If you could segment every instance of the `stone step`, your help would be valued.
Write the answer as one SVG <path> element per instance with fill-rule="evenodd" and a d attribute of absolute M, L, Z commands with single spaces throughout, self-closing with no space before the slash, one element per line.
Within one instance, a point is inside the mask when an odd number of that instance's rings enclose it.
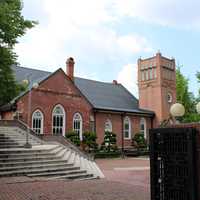
<path fill-rule="evenodd" d="M 3 140 L 0 140 L 0 145 L 8 142 L 16 142 L 21 144 L 25 144 L 26 143 L 26 139 L 16 139 L 18 140 L 14 139 L 7 139 Z M 41 144 L 37 141 L 33 140 L 29 140 L 29 143 L 34 144 Z"/>
<path fill-rule="evenodd" d="M 0 137 L 0 142 L 3 142 L 7 140 L 20 141 L 26 141 L 26 137 Z M 36 141 L 37 143 L 37 140 L 35 139 L 31 139 L 29 138 L 30 141 Z"/>
<path fill-rule="evenodd" d="M 0 154 L 17 153 L 15 154 L 24 153 L 37 153 L 44 152 L 48 152 L 55 149 L 59 147 L 59 145 L 37 145 L 41 148 L 34 148 L 36 147 L 29 149 L 24 149 L 26 148 L 20 149 L 22 148 L 18 149 L 19 148 L 11 149 L 6 149 L 8 150 L 2 149 L 0 150 Z"/>
<path fill-rule="evenodd" d="M 18 137 L 22 137 L 26 136 L 19 133 L 0 133 L 0 137 L 16 137 L 14 136 Z"/>
<path fill-rule="evenodd" d="M 21 141 L 26 141 L 26 135 L 7 135 L 3 136 L 0 136 L 0 141 L 3 140 L 1 141 L 5 141 L 5 139 L 18 141 L 23 140 Z M 40 142 L 39 139 L 38 139 L 34 137 L 30 136 L 28 137 L 29 141 L 33 141 Z"/>
<path fill-rule="evenodd" d="M 73 164 L 69 163 L 68 164 L 66 160 L 65 162 L 61 163 L 45 164 L 40 164 L 24 165 L 19 166 L 5 167 L 0 167 L 0 174 L 1 172 L 10 171 L 24 170 L 35 169 L 41 169 L 46 168 L 44 169 L 49 168 L 47 169 L 62 167 L 73 166 Z"/>
<path fill-rule="evenodd" d="M 76 156 L 76 152 L 73 152 L 72 150 L 70 157 L 69 156 L 69 161 L 70 163 L 74 163 L 75 158 Z"/>
<path fill-rule="evenodd" d="M 17 144 L 19 145 L 2 145 L 1 144 L 0 149 L 4 149 L 15 148 L 23 148 L 24 146 L 25 145 L 21 145 Z"/>
<path fill-rule="evenodd" d="M 10 140 L 10 137 L 6 136 L 0 136 L 0 141 L 9 140 Z"/>
<path fill-rule="evenodd" d="M 64 167 L 48 168 L 49 167 L 37 169 L 30 169 L 24 170 L 26 169 L 11 171 L 1 172 L 0 175 L 0 177 L 7 176 L 23 175 L 28 175 L 40 173 L 46 172 L 47 173 L 54 172 L 58 172 L 70 170 L 81 169 L 78 167 L 70 166 L 66 166 Z"/>
<path fill-rule="evenodd" d="M 93 176 L 93 174 L 89 173 L 78 173 L 80 174 L 69 175 L 63 176 L 62 179 L 79 179 L 88 178 L 92 178 Z"/>
<path fill-rule="evenodd" d="M 96 178 L 105 178 L 104 174 L 102 172 L 96 163 L 97 162 L 93 162 L 91 161 L 93 164 L 94 171 L 97 172 L 94 174 L 98 177 Z"/>
<path fill-rule="evenodd" d="M 14 158 L 19 157 L 17 158 L 23 157 L 21 158 L 27 157 L 34 156 L 32 157 L 44 156 L 55 155 L 60 152 L 60 151 L 64 149 L 63 147 L 59 147 L 55 149 L 47 152 L 46 151 L 44 152 L 34 152 L 18 153 L 7 153 L 7 152 L 3 154 L 0 154 L 0 159 L 3 158 Z"/>
<path fill-rule="evenodd" d="M 19 144 L 15 141 L 10 141 L 6 140 L 8 141 L 2 142 L 0 140 L 0 146 L 3 145 L 12 145 L 15 144 L 13 145 Z"/>
<path fill-rule="evenodd" d="M 64 152 L 68 150 L 63 150 L 63 153 L 60 155 L 58 155 L 54 156 L 56 155 L 42 156 L 38 156 L 36 157 L 32 156 L 21 158 L 16 158 L 18 157 L 14 158 L 0 158 L 0 162 L 5 162 L 7 163 L 12 162 L 21 161 L 25 162 L 33 160 L 46 160 L 44 159 L 52 160 L 62 158 L 66 152 Z"/>
<path fill-rule="evenodd" d="M 18 135 L 20 136 L 13 136 L 9 135 L 11 136 L 5 135 L 7 136 L 0 136 L 0 141 L 3 140 L 7 139 L 10 140 L 8 139 L 17 140 L 26 140 L 26 136 Z M 30 137 L 27 139 L 37 141 L 37 139 L 33 137 Z"/>
<path fill-rule="evenodd" d="M 30 174 L 26 175 L 29 177 L 38 177 L 51 176 L 50 179 L 56 179 L 62 177 L 64 177 L 70 174 L 86 174 L 86 170 L 81 170 L 77 167 L 73 167 L 76 169 L 65 171 L 49 172 L 38 173 Z"/>
<path fill-rule="evenodd" d="M 97 177 L 93 175 L 94 176 L 89 177 L 85 177 L 84 179 L 84 177 L 76 179 L 79 181 L 84 181 L 88 180 L 99 179 L 99 177 Z"/>
<path fill-rule="evenodd" d="M 41 160 L 31 161 L 33 160 L 26 162 L 8 162 L 10 163 L 4 162 L 0 162 L 0 167 L 4 167 L 19 166 L 24 165 L 24 166 L 28 165 L 39 164 L 44 164 L 63 163 L 67 162 L 67 160 L 58 159 L 50 160 L 46 159 L 48 160 Z"/>

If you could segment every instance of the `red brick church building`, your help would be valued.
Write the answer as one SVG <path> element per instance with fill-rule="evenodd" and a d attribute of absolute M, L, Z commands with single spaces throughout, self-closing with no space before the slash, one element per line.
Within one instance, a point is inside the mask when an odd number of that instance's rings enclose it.
<path fill-rule="evenodd" d="M 28 79 L 29 81 L 29 89 L 18 96 L 9 103 L 0 108 L 1 119 L 12 119 L 17 116 L 31 127 L 37 134 L 60 134 L 64 135 L 73 130 L 79 134 L 81 140 L 84 131 L 92 131 L 96 132 L 98 145 L 103 142 L 104 134 L 106 130 L 116 133 L 118 146 L 122 145 L 127 146 L 131 146 L 131 140 L 135 134 L 142 132 L 148 140 L 148 130 L 153 127 L 157 127 L 163 120 L 169 118 L 169 109 L 171 105 L 176 102 L 175 59 L 164 58 L 159 52 L 154 57 L 138 60 L 138 76 L 139 100 L 134 97 L 123 85 L 114 80 L 112 83 L 108 83 L 85 79 L 74 76 L 74 71 L 75 63 L 73 58 L 69 58 L 66 63 L 66 71 L 63 71 L 61 68 L 52 73 L 44 71 L 16 66 L 12 66 L 13 71 L 17 81 L 20 83 Z M 35 83 L 39 83 L 37 88 L 32 87 Z"/>

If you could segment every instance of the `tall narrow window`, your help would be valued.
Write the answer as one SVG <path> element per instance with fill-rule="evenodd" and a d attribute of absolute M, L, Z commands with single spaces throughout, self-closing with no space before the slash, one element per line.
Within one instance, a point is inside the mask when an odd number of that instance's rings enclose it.
<path fill-rule="evenodd" d="M 124 129 L 123 127 L 124 137 L 126 139 L 131 139 L 131 125 L 129 117 L 125 117 L 124 122 Z"/>
<path fill-rule="evenodd" d="M 83 137 L 82 139 L 82 118 L 80 114 L 79 113 L 75 113 L 73 119 L 73 130 L 78 134 L 81 141 L 82 141 Z"/>
<path fill-rule="evenodd" d="M 105 130 L 104 128 L 105 132 L 112 132 L 112 124 L 110 120 L 108 118 L 107 121 L 105 123 Z"/>
<path fill-rule="evenodd" d="M 36 110 L 32 115 L 32 127 L 33 131 L 34 131 L 38 134 L 43 134 L 43 115 L 41 111 L 40 110 Z"/>
<path fill-rule="evenodd" d="M 145 76 L 144 71 L 141 71 L 141 80 L 144 81 L 145 80 Z"/>
<path fill-rule="evenodd" d="M 145 80 L 149 80 L 149 77 L 148 70 L 145 70 Z"/>
<path fill-rule="evenodd" d="M 52 118 L 53 122 L 53 134 L 60 134 L 64 135 L 65 133 L 65 113 L 64 108 L 60 105 L 58 105 L 54 108 L 52 116 L 53 120 Z"/>
<path fill-rule="evenodd" d="M 154 70 L 153 69 L 154 73 L 154 79 L 158 78 L 157 77 L 157 73 L 156 68 L 153 68 Z"/>
<path fill-rule="evenodd" d="M 149 71 L 149 79 L 152 80 L 153 78 L 153 71 L 152 67 Z"/>
<path fill-rule="evenodd" d="M 141 132 L 144 136 L 144 138 L 147 138 L 146 129 L 146 122 L 145 118 L 141 118 L 140 121 L 140 134 Z"/>

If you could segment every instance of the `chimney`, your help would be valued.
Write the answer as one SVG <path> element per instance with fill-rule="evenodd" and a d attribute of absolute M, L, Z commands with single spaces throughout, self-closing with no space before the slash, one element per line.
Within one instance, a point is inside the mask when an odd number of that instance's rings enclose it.
<path fill-rule="evenodd" d="M 118 84 L 117 80 L 113 80 L 113 84 L 117 85 Z"/>
<path fill-rule="evenodd" d="M 69 57 L 66 62 L 66 71 L 69 78 L 73 81 L 74 79 L 74 65 L 75 63 L 73 58 L 71 57 Z"/>

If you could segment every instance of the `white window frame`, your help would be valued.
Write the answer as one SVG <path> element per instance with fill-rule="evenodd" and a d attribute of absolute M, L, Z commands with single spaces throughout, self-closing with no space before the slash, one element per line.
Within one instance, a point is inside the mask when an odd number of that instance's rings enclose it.
<path fill-rule="evenodd" d="M 112 132 L 112 123 L 110 119 L 107 119 L 104 125 L 104 132 Z M 106 128 L 109 127 L 108 129 Z M 107 125 L 108 125 L 108 126 L 107 127 Z"/>
<path fill-rule="evenodd" d="M 146 119 L 145 118 L 141 118 L 140 121 L 140 133 L 143 133 L 144 135 L 145 140 L 147 137 L 147 126 Z M 143 124 L 144 128 L 144 130 L 141 129 L 141 125 Z"/>
<path fill-rule="evenodd" d="M 173 98 L 172 93 L 168 92 L 167 95 L 167 101 L 168 103 L 172 103 L 173 102 Z"/>
<path fill-rule="evenodd" d="M 80 113 L 75 113 L 73 117 L 73 131 L 74 131 L 79 134 L 80 141 L 84 140 L 83 139 L 83 132 L 82 128 L 83 126 L 83 122 L 82 117 Z M 80 122 L 79 129 L 76 128 L 78 122 L 79 124 Z"/>
<path fill-rule="evenodd" d="M 124 139 L 127 140 L 131 139 L 131 122 L 129 117 L 125 117 L 123 121 L 123 131 Z M 128 126 L 129 126 L 127 131 L 125 128 L 127 127 L 125 126 L 128 121 Z M 128 137 L 126 137 L 126 132 L 128 131 Z"/>
<path fill-rule="evenodd" d="M 36 110 L 32 113 L 32 130 L 38 134 L 43 134 L 43 129 L 44 119 L 43 112 L 42 114 L 41 110 L 38 109 Z M 41 127 L 40 128 L 36 127 L 33 127 L 34 123 L 34 120 L 41 120 L 40 125 Z M 37 113 L 40 113 L 40 117 L 36 116 L 33 116 Z M 38 133 L 38 131 L 36 130 L 40 129 L 40 133 Z"/>
<path fill-rule="evenodd" d="M 65 110 L 63 106 L 59 104 L 57 104 L 54 108 L 52 114 L 52 134 L 56 134 L 55 135 L 57 134 L 53 132 L 54 128 L 58 128 L 60 127 L 58 126 L 54 126 L 54 116 L 60 116 L 61 117 L 62 115 L 63 119 L 63 126 L 59 128 L 63 128 L 62 129 L 62 135 L 65 136 L 65 132 L 66 118 Z M 54 113 L 57 107 L 58 107 L 62 110 L 62 114 L 56 114 Z"/>

